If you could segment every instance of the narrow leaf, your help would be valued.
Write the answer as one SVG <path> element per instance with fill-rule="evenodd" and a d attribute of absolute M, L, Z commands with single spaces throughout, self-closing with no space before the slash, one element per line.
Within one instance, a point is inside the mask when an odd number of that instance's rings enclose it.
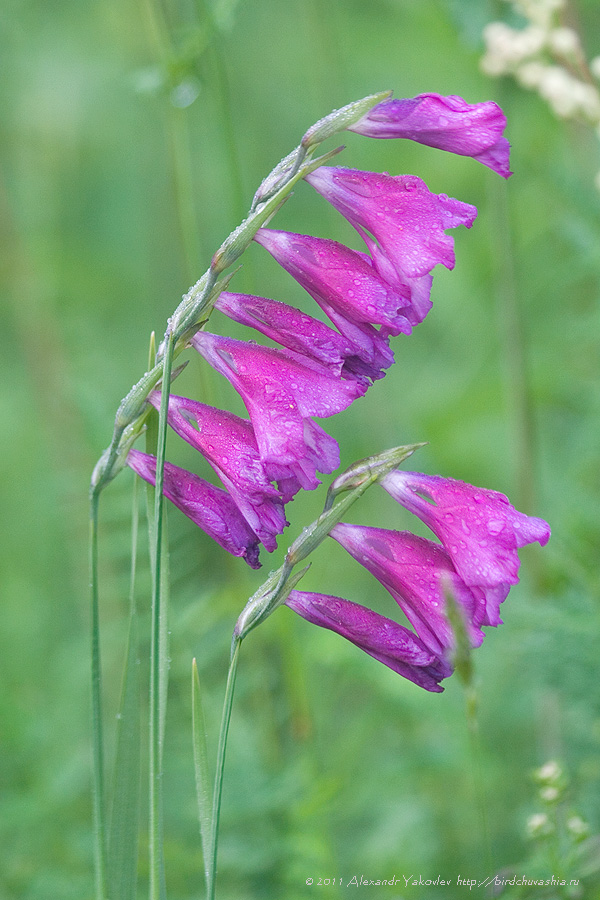
<path fill-rule="evenodd" d="M 135 900 L 137 876 L 140 806 L 140 759 L 141 755 L 140 734 L 140 695 L 138 653 L 137 617 L 135 601 L 135 585 L 138 521 L 138 478 L 134 482 L 134 492 L 132 526 L 132 543 L 129 628 L 124 668 L 121 702 L 118 716 L 113 805 L 109 836 L 108 873 L 110 896 L 122 900 Z"/>
<path fill-rule="evenodd" d="M 194 762 L 199 824 L 204 862 L 205 874 L 208 888 L 209 873 L 210 847 L 213 814 L 212 803 L 212 780 L 210 776 L 207 751 L 205 722 L 200 681 L 196 662 L 193 658 L 192 667 L 192 713 Z"/>

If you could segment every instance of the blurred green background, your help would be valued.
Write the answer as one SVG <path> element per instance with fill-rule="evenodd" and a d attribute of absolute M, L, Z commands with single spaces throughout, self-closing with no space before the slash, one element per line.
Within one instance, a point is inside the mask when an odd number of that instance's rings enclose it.
<path fill-rule="evenodd" d="M 523 578 L 503 608 L 504 627 L 490 632 L 475 658 L 480 708 L 479 789 L 468 735 L 463 688 L 452 678 L 442 695 L 427 695 L 329 632 L 322 632 L 283 609 L 246 640 L 242 654 L 223 801 L 219 897 L 240 900 L 347 896 L 348 888 L 317 887 L 318 878 L 399 878 L 403 875 L 485 877 L 528 856 L 524 822 L 538 809 L 530 771 L 553 757 L 561 760 L 572 777 L 568 803 L 600 831 L 600 731 L 598 639 L 600 268 L 600 196 L 592 184 L 600 159 L 593 131 L 556 120 L 540 99 L 507 79 L 494 83 L 480 73 L 481 31 L 505 6 L 476 0 L 236 0 L 117 2 L 6 0 L 0 11 L 0 60 L 2 103 L 0 406 L 2 425 L 0 695 L 1 734 L 0 895 L 1 900 L 79 900 L 93 895 L 90 775 L 87 549 L 87 490 L 92 466 L 109 441 L 117 403 L 146 367 L 150 330 L 163 333 L 167 316 L 244 213 L 259 182 L 316 119 L 349 101 L 389 87 L 399 98 L 429 91 L 500 101 L 507 115 L 514 175 L 507 184 L 476 162 L 407 142 L 375 141 L 348 134 L 342 165 L 420 175 L 432 189 L 478 205 L 474 229 L 456 231 L 457 269 L 435 271 L 432 313 L 411 337 L 395 339 L 396 364 L 366 397 L 325 426 L 340 442 L 343 464 L 402 442 L 429 441 L 413 466 L 507 492 L 517 506 L 552 523 L 550 546 L 523 552 Z M 210 749 L 214 752 L 232 626 L 246 599 L 283 555 L 263 556 L 263 574 L 246 570 L 171 509 L 171 688 L 166 751 L 166 863 L 170 898 L 203 896 L 191 745 L 189 666 L 196 655 L 205 687 Z M 131 473 L 125 472 L 104 493 L 101 506 L 102 629 L 107 718 L 114 722 L 126 634 Z M 317 553 L 304 587 L 348 597 L 394 615 L 397 609 L 383 590 L 332 541 Z M 275 220 L 275 226 L 359 244 L 346 223 L 303 183 Z M 252 246 L 231 288 L 288 300 L 315 314 L 315 306 L 260 247 Z M 240 412 L 238 398 L 194 358 L 175 389 Z M 391 499 L 375 488 L 352 511 L 351 521 L 388 527 L 414 527 Z M 294 500 L 281 549 L 322 509 L 324 489 Z M 600 53 L 600 9 L 594 0 L 572 5 L 590 57 Z M 466 888 L 413 888 L 377 888 L 391 897 L 464 897 Z M 174 436 L 168 458 L 204 474 L 203 464 Z M 485 849 L 478 797 L 484 793 L 492 860 Z M 140 608 L 146 626 L 148 575 L 141 571 Z M 147 864 L 143 847 L 140 862 L 142 885 Z"/>

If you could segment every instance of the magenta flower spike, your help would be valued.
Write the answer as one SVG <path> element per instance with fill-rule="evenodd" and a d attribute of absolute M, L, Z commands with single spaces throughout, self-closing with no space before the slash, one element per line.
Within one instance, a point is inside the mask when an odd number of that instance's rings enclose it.
<path fill-rule="evenodd" d="M 251 529 L 232 499 L 227 492 L 210 484 L 194 474 L 172 464 L 165 462 L 163 494 L 199 527 L 222 547 L 234 556 L 241 557 L 253 568 L 260 568 L 258 537 Z M 135 449 L 130 449 L 126 462 L 138 475 L 151 484 L 156 485 L 156 458 Z"/>
<path fill-rule="evenodd" d="M 171 393 L 169 397 L 168 420 L 170 427 L 204 456 L 216 472 L 247 522 L 268 551 L 274 551 L 277 545 L 275 536 L 282 533 L 287 523 L 285 516 L 282 495 L 270 482 L 263 468 L 255 436 L 250 422 L 235 415 Z M 156 390 L 149 397 L 150 402 L 159 410 L 161 394 Z"/>
<path fill-rule="evenodd" d="M 550 527 L 544 520 L 526 515 L 516 510 L 505 495 L 495 491 L 479 488 L 454 479 L 396 470 L 381 480 L 383 488 L 403 506 L 422 520 L 442 542 L 462 580 L 473 589 L 480 588 L 486 596 L 486 616 L 482 624 L 499 625 L 499 604 L 505 599 L 510 585 L 518 583 L 519 560 L 517 549 L 533 542 L 545 545 L 550 537 Z"/>
<path fill-rule="evenodd" d="M 373 107 L 356 123 L 349 126 L 348 130 L 374 138 L 407 138 L 419 143 L 461 155 L 472 157 L 507 179 L 510 175 L 509 160 L 510 144 L 503 134 L 506 124 L 506 119 L 500 107 L 492 101 L 470 104 L 457 95 L 442 96 L 436 93 L 427 93 L 408 99 L 388 99 Z"/>
<path fill-rule="evenodd" d="M 397 673 L 428 691 L 440 692 L 444 689 L 438 683 L 452 672 L 450 666 L 432 652 L 407 628 L 361 605 L 338 597 L 292 590 L 285 604 L 309 622 L 337 633 Z"/>
<path fill-rule="evenodd" d="M 316 469 L 327 474 L 339 466 L 339 449 L 336 442 L 311 420 L 311 416 L 328 417 L 345 409 L 358 397 L 365 393 L 366 385 L 354 380 L 344 380 L 335 376 L 323 365 L 288 351 L 279 350 L 199 331 L 190 342 L 211 365 L 228 379 L 240 395 L 249 412 L 263 464 L 269 478 L 277 479 L 293 477 L 304 489 L 312 489 L 320 483 L 316 477 Z"/>
<path fill-rule="evenodd" d="M 447 652 L 453 645 L 453 633 L 445 614 L 445 602 L 441 578 L 447 579 L 457 602 L 462 610 L 468 635 L 472 646 L 480 646 L 484 636 L 480 628 L 484 618 L 485 604 L 483 596 L 470 590 L 457 573 L 448 554 L 440 545 L 410 533 L 338 523 L 329 534 L 378 579 L 395 599 L 427 648 L 441 658 L 446 658 Z"/>
<path fill-rule="evenodd" d="M 328 367 L 334 375 L 365 380 L 356 370 L 360 368 L 360 360 L 356 358 L 356 348 L 351 342 L 329 326 L 297 309 L 282 302 L 255 296 L 222 292 L 216 302 L 214 307 L 230 318 L 239 323 L 255 329 L 287 349 L 312 359 Z"/>
<path fill-rule="evenodd" d="M 445 233 L 445 229 L 463 225 L 470 228 L 477 214 L 476 207 L 441 194 L 437 195 L 431 192 L 420 178 L 410 175 L 393 176 L 338 167 L 322 167 L 304 178 L 363 235 L 366 230 L 376 239 L 381 249 L 394 267 L 400 280 L 407 276 L 415 278 L 427 275 L 439 262 L 451 270 L 455 263 L 453 238 Z"/>

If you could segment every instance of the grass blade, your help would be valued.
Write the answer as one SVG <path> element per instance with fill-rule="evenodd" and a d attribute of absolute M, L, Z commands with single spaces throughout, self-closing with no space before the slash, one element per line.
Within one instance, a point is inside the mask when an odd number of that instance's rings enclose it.
<path fill-rule="evenodd" d="M 200 681 L 195 658 L 192 663 L 192 715 L 194 763 L 199 822 L 206 880 L 208 892 L 209 876 L 210 845 L 211 839 L 213 811 L 212 802 L 211 779 L 209 769 L 206 739 L 206 730 Z"/>
<path fill-rule="evenodd" d="M 96 892 L 97 900 L 104 900 L 106 893 L 106 831 L 104 777 L 104 753 L 102 697 L 99 609 L 98 560 L 98 517 L 99 495 L 95 490 L 91 495 L 90 516 L 90 572 L 91 594 L 91 683 L 92 705 L 93 767 L 93 797 L 95 844 Z"/>
<path fill-rule="evenodd" d="M 138 479 L 134 478 L 133 494 L 131 566 L 129 627 L 120 707 L 118 717 L 113 804 L 109 836 L 108 877 L 110 896 L 122 900 L 134 900 L 136 895 L 140 810 L 141 739 L 140 728 L 140 693 L 138 655 L 138 632 L 135 590 L 138 522 Z"/>

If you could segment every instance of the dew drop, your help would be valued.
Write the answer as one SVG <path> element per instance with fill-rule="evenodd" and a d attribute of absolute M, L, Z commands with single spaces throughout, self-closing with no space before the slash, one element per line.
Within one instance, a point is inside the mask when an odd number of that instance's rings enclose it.
<path fill-rule="evenodd" d="M 500 520 L 490 520 L 487 524 L 487 528 L 489 533 L 494 536 L 498 535 L 502 531 L 504 527 L 504 522 Z"/>

